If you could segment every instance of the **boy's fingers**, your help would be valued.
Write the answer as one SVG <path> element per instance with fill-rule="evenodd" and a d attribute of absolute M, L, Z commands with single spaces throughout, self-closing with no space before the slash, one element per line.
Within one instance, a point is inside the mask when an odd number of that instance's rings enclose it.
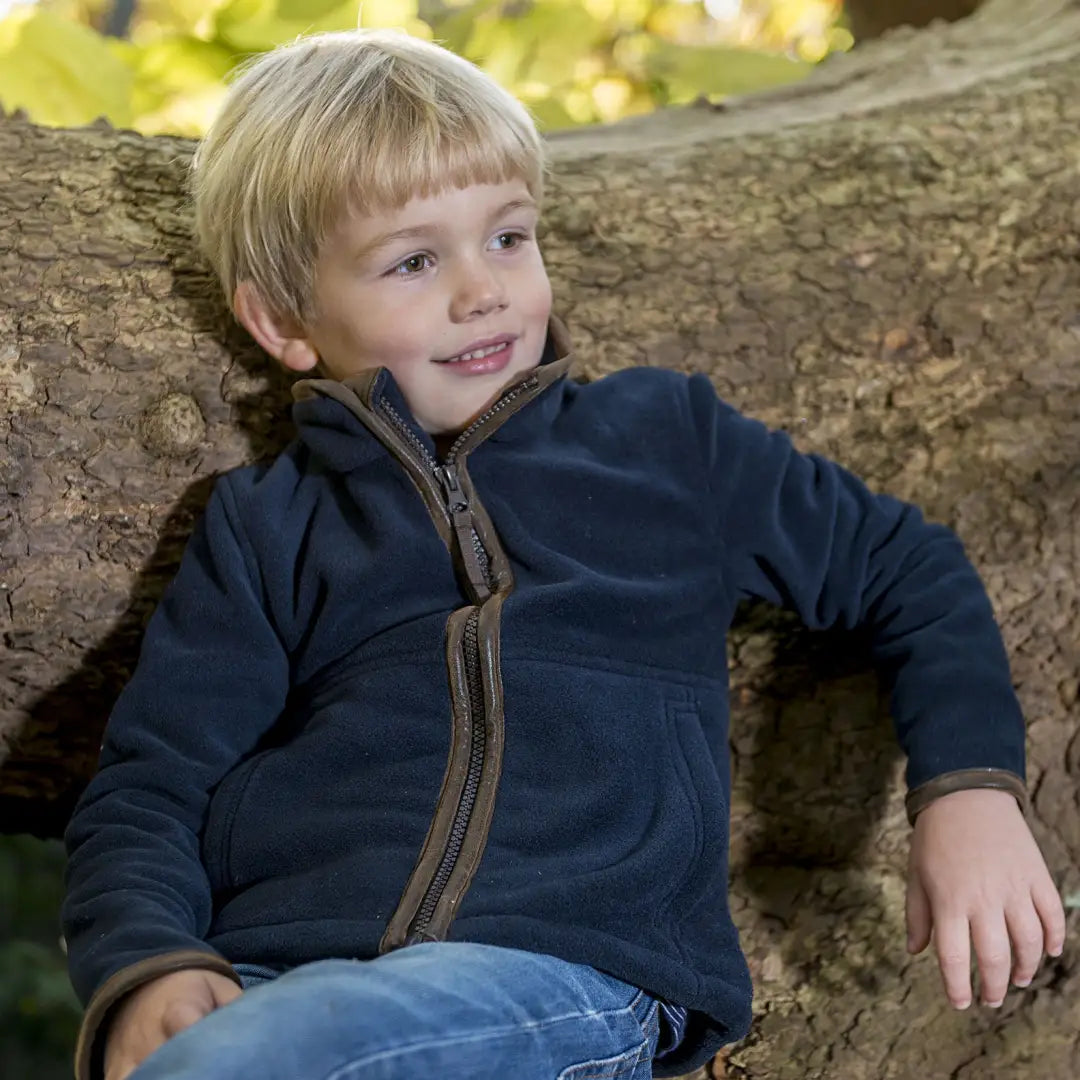
<path fill-rule="evenodd" d="M 934 929 L 934 942 L 947 996 L 954 1007 L 961 1009 L 967 1008 L 971 1002 L 970 959 L 970 945 L 968 921 L 964 915 L 936 919 Z"/>
<path fill-rule="evenodd" d="M 907 885 L 906 906 L 907 940 L 907 950 L 914 955 L 925 949 L 930 940 L 932 925 L 932 913 L 930 903 L 919 877 L 915 874 L 909 874 Z"/>
<path fill-rule="evenodd" d="M 1011 979 L 1014 985 L 1022 987 L 1028 985 L 1034 976 L 1043 955 L 1044 939 L 1043 927 L 1032 900 L 1025 897 L 1025 901 L 1006 910 L 1006 920 L 1013 953 L 1013 968 Z"/>
<path fill-rule="evenodd" d="M 1059 956 L 1063 950 L 1066 930 L 1064 907 L 1059 893 L 1047 873 L 1042 880 L 1032 888 L 1032 898 L 1043 928 L 1046 953 L 1054 957 Z"/>
<path fill-rule="evenodd" d="M 1004 913 L 998 910 L 994 915 L 982 913 L 972 919 L 971 930 L 980 977 L 981 1000 L 983 1004 L 997 1006 L 1002 1002 L 1008 987 L 1011 964 L 1009 936 Z"/>

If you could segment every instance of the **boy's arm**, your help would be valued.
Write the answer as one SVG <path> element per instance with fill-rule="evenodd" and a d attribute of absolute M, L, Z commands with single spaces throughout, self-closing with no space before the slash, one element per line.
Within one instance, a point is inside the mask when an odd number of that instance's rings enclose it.
<path fill-rule="evenodd" d="M 892 691 L 892 713 L 899 742 L 907 755 L 909 819 L 937 797 L 962 788 L 993 787 L 1011 792 L 1023 807 L 1026 800 L 1024 780 L 1025 727 L 1011 681 L 1006 652 L 985 589 L 955 535 L 945 527 L 926 523 L 918 509 L 888 496 L 874 494 L 852 474 L 819 456 L 798 454 L 785 433 L 770 430 L 720 401 L 706 378 L 691 378 L 691 407 L 703 444 L 719 534 L 725 547 L 724 566 L 738 595 L 759 598 L 795 610 L 810 628 L 863 626 L 871 633 L 873 654 Z"/>
<path fill-rule="evenodd" d="M 706 378 L 691 378 L 690 405 L 706 458 L 709 481 L 733 591 L 794 608 L 810 627 L 868 627 L 879 668 L 892 684 L 892 712 L 899 741 L 907 754 L 908 814 L 914 825 L 907 900 L 908 949 L 918 953 L 933 936 L 947 994 L 957 1008 L 970 1003 L 970 942 L 974 942 L 985 1004 L 1000 1005 L 1010 979 L 1026 986 L 1045 950 L 1059 955 L 1066 934 L 1062 903 L 1023 816 L 1025 727 L 1011 681 L 1006 653 L 985 589 L 956 537 L 944 527 L 927 524 L 917 509 L 886 496 L 874 496 L 858 479 L 833 463 L 797 453 L 786 436 L 742 416 L 718 400 Z"/>
<path fill-rule="evenodd" d="M 107 727 L 98 771 L 80 800 L 65 835 L 68 852 L 67 891 L 61 913 L 72 981 L 87 1010 L 79 1042 L 79 1061 L 88 1069 L 102 1023 L 123 996 L 162 973 L 199 966 L 236 978 L 228 962 L 204 943 L 212 912 L 210 886 L 200 858 L 200 836 L 210 792 L 281 714 L 288 689 L 289 660 L 263 608 L 251 553 L 241 528 L 229 477 L 220 480 L 186 550 L 180 568 L 149 623 L 135 673 L 118 700 Z"/>

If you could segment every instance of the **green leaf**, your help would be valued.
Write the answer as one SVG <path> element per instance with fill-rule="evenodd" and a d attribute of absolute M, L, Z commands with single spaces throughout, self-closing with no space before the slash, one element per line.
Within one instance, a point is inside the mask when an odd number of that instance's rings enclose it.
<path fill-rule="evenodd" d="M 359 0 L 336 4 L 320 14 L 287 19 L 280 16 L 277 7 L 278 0 L 233 0 L 217 12 L 215 23 L 216 32 L 221 44 L 238 52 L 263 52 L 299 36 L 325 31 L 353 29 L 358 25 Z"/>
<path fill-rule="evenodd" d="M 208 42 L 192 37 L 176 36 L 160 39 L 136 48 L 133 59 L 136 74 L 139 78 L 153 81 L 163 92 L 197 88 L 202 85 L 221 83 L 235 63 L 235 55 L 217 42 Z"/>
<path fill-rule="evenodd" d="M 189 113 L 200 99 L 214 100 L 228 73 L 235 66 L 236 56 L 219 42 L 206 42 L 194 37 L 174 36 L 157 40 L 142 46 L 130 46 L 130 63 L 136 73 L 132 94 L 133 125 L 145 133 L 163 130 L 185 130 L 180 117 L 186 109 Z M 186 134 L 202 133 L 189 119 Z"/>
<path fill-rule="evenodd" d="M 798 81 L 808 75 L 814 66 L 811 62 L 794 60 L 780 54 L 721 46 L 686 46 L 653 38 L 651 49 L 643 61 L 648 78 L 659 80 L 666 84 L 672 103 L 690 101 L 700 95 L 721 96 L 745 93 Z"/>
<path fill-rule="evenodd" d="M 577 126 L 578 122 L 572 117 L 560 100 L 553 97 L 549 97 L 530 103 L 529 107 L 540 130 L 546 132 Z"/>
<path fill-rule="evenodd" d="M 367 28 L 387 28 L 404 27 L 408 21 L 417 17 L 417 0 L 360 0 L 360 26 Z"/>
<path fill-rule="evenodd" d="M 474 0 L 466 6 L 450 7 L 430 19 L 435 41 L 459 55 L 466 55 L 468 44 L 477 26 L 490 21 L 492 13 L 496 13 L 501 0 Z"/>
<path fill-rule="evenodd" d="M 540 0 L 523 16 L 512 24 L 515 32 L 529 47 L 529 61 L 521 77 L 555 86 L 572 81 L 576 63 L 605 39 L 604 27 L 583 7 L 577 4 L 566 5 L 558 0 Z"/>
<path fill-rule="evenodd" d="M 132 70 L 110 48 L 105 38 L 86 26 L 59 17 L 41 8 L 20 6 L 0 22 L 0 100 L 9 112 L 23 107 L 35 122 L 56 126 L 80 126 L 104 116 L 117 127 L 131 123 L 130 97 L 133 78 Z"/>
<path fill-rule="evenodd" d="M 511 86 L 518 79 L 530 53 L 530 42 L 518 33 L 513 20 L 478 21 L 465 49 L 464 56 L 480 67 L 497 82 L 504 87 Z"/>
<path fill-rule="evenodd" d="M 285 20 L 308 20 L 322 17 L 341 5 L 341 0 L 277 0 L 276 10 L 279 17 Z"/>

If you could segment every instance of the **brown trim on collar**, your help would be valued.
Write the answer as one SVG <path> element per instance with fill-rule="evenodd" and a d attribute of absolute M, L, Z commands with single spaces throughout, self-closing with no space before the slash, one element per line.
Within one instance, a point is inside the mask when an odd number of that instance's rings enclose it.
<path fill-rule="evenodd" d="M 548 329 L 555 351 L 556 359 L 550 363 L 541 365 L 521 374 L 519 382 L 535 376 L 540 379 L 538 391 L 542 391 L 558 378 L 567 373 L 574 360 L 572 339 L 564 321 L 553 313 L 549 318 Z M 348 386 L 367 408 L 371 409 L 371 398 L 374 384 L 382 368 L 372 368 L 362 370 L 342 380 L 314 377 L 299 380 L 292 385 L 292 396 L 295 402 L 305 400 L 327 391 L 327 384 Z M 499 396 L 518 384 L 513 383 L 503 387 Z M 493 430 L 504 421 L 500 419 L 499 423 L 489 430 Z M 338 396 L 328 392 L 328 396 Z"/>
<path fill-rule="evenodd" d="M 300 393 L 305 397 L 321 395 L 333 398 L 349 409 L 390 452 L 402 465 L 420 494 L 442 540 L 450 550 L 453 546 L 453 529 L 440 491 L 431 472 L 393 426 L 384 419 L 370 406 L 370 392 L 377 370 L 342 382 L 331 380 L 308 380 L 294 387 L 294 396 L 301 400 Z"/>
<path fill-rule="evenodd" d="M 1027 813 L 1028 799 L 1025 783 L 1018 775 L 1008 770 L 997 768 L 974 768 L 949 772 L 935 777 L 911 790 L 906 796 L 905 803 L 909 823 L 913 825 L 918 814 L 936 799 L 956 791 L 983 788 L 997 789 L 1010 793 L 1017 799 L 1022 813 Z"/>

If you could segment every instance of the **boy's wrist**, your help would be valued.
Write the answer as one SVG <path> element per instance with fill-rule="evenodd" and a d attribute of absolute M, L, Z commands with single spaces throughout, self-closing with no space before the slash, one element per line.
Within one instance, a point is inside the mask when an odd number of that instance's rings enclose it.
<path fill-rule="evenodd" d="M 239 985 L 239 978 L 228 961 L 213 952 L 191 949 L 155 955 L 121 969 L 115 973 L 100 986 L 88 1003 L 78 1035 L 75 1053 L 75 1080 L 101 1080 L 103 1073 L 104 1044 L 109 1024 L 118 1006 L 130 994 L 155 978 L 177 971 L 196 968 L 217 972 L 230 978 Z"/>
<path fill-rule="evenodd" d="M 971 768 L 944 773 L 912 789 L 906 796 L 905 806 L 909 823 L 913 826 L 919 813 L 933 802 L 945 795 L 957 791 L 981 788 L 1001 790 L 1015 796 L 1022 813 L 1026 813 L 1028 802 L 1026 786 L 1021 777 L 1009 770 L 998 768 Z"/>

